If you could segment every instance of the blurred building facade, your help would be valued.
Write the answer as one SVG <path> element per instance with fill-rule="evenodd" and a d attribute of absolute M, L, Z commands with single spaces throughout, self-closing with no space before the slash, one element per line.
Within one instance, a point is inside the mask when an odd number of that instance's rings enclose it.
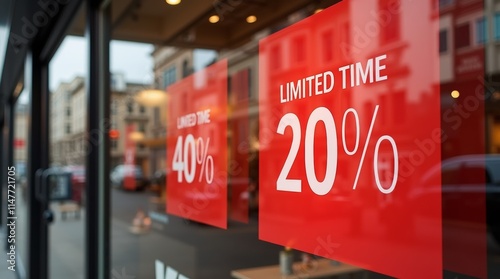
<path fill-rule="evenodd" d="M 86 152 L 88 152 L 89 142 L 98 143 L 99 139 L 91 132 L 86 134 L 87 108 L 87 103 L 85 95 L 85 80 L 81 77 L 77 77 L 68 83 L 61 83 L 51 95 L 51 111 L 50 115 L 51 133 L 51 162 L 52 166 L 84 165 Z M 152 109 L 143 106 L 134 101 L 134 97 L 141 89 L 148 88 L 146 84 L 126 82 L 123 74 L 113 74 L 111 81 L 112 86 L 111 105 L 111 119 L 103 121 L 103 125 L 110 128 L 111 146 L 111 167 L 124 163 L 126 129 L 128 125 L 133 125 L 136 134 L 146 139 L 152 131 Z M 141 166 L 145 173 L 149 175 L 149 152 L 138 138 L 136 143 L 135 156 L 135 163 Z"/>

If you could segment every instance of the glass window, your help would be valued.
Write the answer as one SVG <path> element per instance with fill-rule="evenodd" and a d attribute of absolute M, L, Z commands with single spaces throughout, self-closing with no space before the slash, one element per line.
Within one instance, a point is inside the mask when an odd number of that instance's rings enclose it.
<path fill-rule="evenodd" d="M 439 7 L 442 8 L 446 8 L 454 4 L 455 2 L 455 0 L 439 0 Z"/>
<path fill-rule="evenodd" d="M 439 52 L 442 53 L 447 52 L 448 50 L 448 31 L 446 30 L 441 30 L 439 33 Z"/>
<path fill-rule="evenodd" d="M 116 115 L 117 113 L 117 101 L 112 99 L 111 104 L 111 115 Z"/>
<path fill-rule="evenodd" d="M 163 88 L 165 88 L 167 87 L 176 81 L 176 68 L 175 66 L 171 66 L 171 67 L 164 71 L 163 74 Z"/>
<path fill-rule="evenodd" d="M 183 78 L 188 76 L 191 72 L 191 69 L 189 67 L 189 62 L 186 60 L 184 60 L 182 65 L 182 74 Z"/>
<path fill-rule="evenodd" d="M 154 125 L 156 126 L 160 125 L 160 109 L 159 107 L 155 107 L 153 110 L 154 116 Z"/>
<path fill-rule="evenodd" d="M 148 56 L 154 66 L 141 69 L 134 63 L 136 51 L 130 51 L 117 56 L 149 79 L 148 87 L 168 88 L 167 100 L 151 107 L 132 97 L 139 87 L 128 68 L 112 85 L 115 89 L 120 81 L 124 90 L 112 94 L 110 126 L 113 130 L 110 156 L 109 191 L 111 195 L 111 276 L 118 278 L 201 279 L 224 278 L 343 278 L 500 278 L 500 193 L 500 64 L 500 46 L 484 44 L 489 40 L 500 39 L 500 10 L 491 9 L 498 1 L 465 0 L 415 1 L 387 0 L 329 1 L 309 0 L 195 1 L 171 6 L 162 1 L 142 0 L 140 9 L 133 5 L 132 16 L 125 16 L 113 24 L 114 34 L 122 38 L 163 42 L 172 46 L 152 46 Z M 61 138 L 54 142 L 53 164 L 76 165 L 84 164 L 84 121 L 68 122 L 63 116 L 71 114 L 73 120 L 86 119 L 84 98 L 73 103 L 70 112 L 63 92 L 52 114 L 52 134 Z M 84 233 L 84 220 L 56 223 L 63 231 L 56 235 L 72 244 L 71 232 Z M 74 272 L 52 278 L 75 278 Z M 495 31 L 488 34 L 486 25 L 491 24 Z"/>
<path fill-rule="evenodd" d="M 483 16 L 483 18 L 476 20 L 476 43 L 481 44 L 486 42 L 487 40 L 487 28 L 485 19 Z"/>
<path fill-rule="evenodd" d="M 130 101 L 130 99 L 127 103 L 127 109 L 128 113 L 133 113 L 134 109 L 134 105 L 133 101 Z"/>
<path fill-rule="evenodd" d="M 495 13 L 494 18 L 494 32 L 495 40 L 500 40 L 500 13 Z"/>
<path fill-rule="evenodd" d="M 397 41 L 400 37 L 400 25 L 401 23 L 400 14 L 397 10 L 399 5 L 399 0 L 379 0 L 379 7 L 378 20 L 381 24 L 383 28 L 379 29 L 381 30 L 380 43 L 385 44 Z M 390 15 L 390 18 L 387 16 Z"/>
<path fill-rule="evenodd" d="M 458 25 L 455 29 L 455 46 L 458 50 L 458 48 L 462 48 L 470 46 L 471 41 L 470 40 L 470 26 L 469 22 L 464 24 Z"/>

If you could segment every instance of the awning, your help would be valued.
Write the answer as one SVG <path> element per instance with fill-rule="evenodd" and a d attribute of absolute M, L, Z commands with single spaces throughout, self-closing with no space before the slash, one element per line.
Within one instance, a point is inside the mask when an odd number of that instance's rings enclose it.
<path fill-rule="evenodd" d="M 185 0 L 174 6 L 168 4 L 163 0 L 112 0 L 112 39 L 148 43 L 166 46 L 175 46 L 189 48 L 200 48 L 219 49 L 236 47 L 252 39 L 254 34 L 261 30 L 273 26 L 279 29 L 279 23 L 284 22 L 289 15 L 299 10 L 307 9 L 311 12 L 318 8 L 326 8 L 340 0 L 275 0 L 271 1 L 261 0 Z M 20 78 L 29 46 L 35 43 L 43 46 L 41 56 L 43 60 L 49 61 L 66 34 L 83 36 L 85 29 L 85 5 L 81 5 L 82 0 L 56 0 L 52 1 L 4 0 L 0 12 L 0 34 L 0 94 L 0 104 L 11 97 Z M 218 23 L 210 23 L 209 18 L 215 15 L 219 17 Z M 249 24 L 246 18 L 253 14 L 257 20 Z M 2 39 L 2 33 L 8 31 L 9 39 Z"/>
<path fill-rule="evenodd" d="M 202 48 L 217 49 L 228 48 L 240 45 L 251 39 L 256 32 L 270 26 L 277 24 L 293 12 L 306 8 L 312 11 L 318 8 L 322 8 L 332 5 L 340 0 L 324 0 L 320 1 L 302 0 L 276 0 L 270 1 L 258 0 L 183 0 L 180 4 L 173 6 L 168 4 L 163 0 L 121 0 L 112 2 L 112 24 L 113 28 L 112 37 L 114 39 L 191 48 Z M 71 34 L 82 35 L 84 30 L 84 16 L 81 12 L 71 30 Z M 209 17 L 213 15 L 217 15 L 221 19 L 216 23 L 209 23 Z M 246 18 L 251 15 L 255 15 L 258 20 L 253 23 L 247 23 Z"/>

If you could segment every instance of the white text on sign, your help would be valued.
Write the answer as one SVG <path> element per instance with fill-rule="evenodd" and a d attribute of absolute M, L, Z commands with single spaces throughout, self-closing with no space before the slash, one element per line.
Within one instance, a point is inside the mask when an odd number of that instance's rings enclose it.
<path fill-rule="evenodd" d="M 179 129 L 191 127 L 198 125 L 200 125 L 210 123 L 210 109 L 206 109 L 206 110 L 199 111 L 195 113 L 192 113 L 178 117 L 177 120 L 177 129 Z"/>
<path fill-rule="evenodd" d="M 319 74 L 313 75 L 294 81 L 288 82 L 285 84 L 280 85 L 280 102 L 285 103 L 304 98 L 330 93 L 333 89 L 335 85 L 335 74 L 331 71 L 326 71 Z M 387 76 L 382 72 L 387 69 L 383 61 L 387 58 L 387 54 L 368 59 L 366 63 L 358 62 L 339 67 L 338 71 L 342 74 L 342 89 L 359 86 L 365 84 L 375 83 L 387 80 Z"/>
<path fill-rule="evenodd" d="M 318 195 L 326 195 L 332 189 L 336 176 L 338 160 L 338 143 L 336 123 L 333 115 L 328 107 L 318 107 L 310 115 L 306 125 L 304 149 L 305 167 L 307 181 L 312 191 Z M 399 154 L 396 142 L 392 136 L 384 135 L 377 139 L 373 156 L 373 171 L 376 184 L 381 193 L 388 194 L 392 193 L 396 187 L 399 168 L 398 162 Z M 293 137 L 288 156 L 277 179 L 276 185 L 277 191 L 296 192 L 302 192 L 302 180 L 287 178 L 297 155 L 302 141 L 301 121 L 295 113 L 289 112 L 282 117 L 277 128 L 277 133 L 284 136 L 286 128 L 291 127 Z M 338 71 L 342 73 L 342 89 L 348 87 L 348 79 L 350 79 L 350 87 L 379 82 L 387 80 L 387 75 L 381 72 L 387 68 L 383 61 L 388 57 L 384 54 L 367 60 L 365 64 L 357 62 L 340 67 Z M 297 81 L 297 83 L 291 82 L 286 83 L 286 95 L 283 91 L 284 86 L 280 85 L 281 104 L 295 100 L 331 92 L 334 86 L 334 73 L 327 71 L 322 74 L 314 75 Z M 357 152 L 360 141 L 360 133 L 359 116 L 357 110 L 349 107 L 345 112 L 342 121 L 342 142 L 346 155 L 351 156 Z M 323 122 L 326 132 L 327 153 L 326 158 L 326 173 L 322 182 L 317 177 L 314 162 L 314 148 L 316 137 L 316 127 L 318 122 Z M 379 148 L 383 141 L 390 143 L 393 152 L 394 164 L 394 170 L 392 180 L 389 186 L 383 185 L 379 175 Z M 379 105 L 377 105 L 373 114 L 356 174 L 353 184 L 353 190 L 356 189 L 370 141 L 374 125 L 376 121 Z M 354 149 L 347 148 L 346 137 L 346 118 L 350 115 L 355 118 L 356 140 Z M 309 93 L 305 94 L 308 87 Z"/>
<path fill-rule="evenodd" d="M 387 57 L 384 53 L 384 55 L 369 59 L 364 66 L 361 62 L 354 63 L 339 68 L 339 71 L 342 72 L 342 88 L 345 89 L 347 88 L 347 78 L 349 75 L 350 83 L 350 87 L 360 86 L 360 85 L 378 82 L 382 81 L 387 80 L 387 75 L 382 75 L 381 71 L 386 69 L 386 65 L 381 63 L 383 59 L 384 61 Z"/>

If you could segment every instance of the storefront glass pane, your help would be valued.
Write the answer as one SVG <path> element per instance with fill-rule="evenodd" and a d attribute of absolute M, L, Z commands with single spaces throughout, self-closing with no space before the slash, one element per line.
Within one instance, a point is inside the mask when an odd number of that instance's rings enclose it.
<path fill-rule="evenodd" d="M 496 216 L 499 203 L 496 175 L 500 174 L 498 128 L 499 73 L 496 42 L 498 12 L 492 3 L 480 1 L 452 1 L 347 0 L 341 1 L 218 1 L 202 13 L 195 2 L 188 18 L 197 18 L 177 36 L 158 39 L 164 44 L 152 46 L 150 78 L 139 82 L 122 82 L 123 88 L 112 93 L 111 122 L 112 151 L 110 181 L 112 200 L 112 276 L 146 278 L 312 278 L 340 276 L 359 278 L 497 278 L 500 271 L 499 253 L 500 225 Z M 170 10 L 186 11 L 183 1 L 179 6 L 165 6 Z"/>
<path fill-rule="evenodd" d="M 58 182 L 54 184 L 56 196 L 49 206 L 54 215 L 54 220 L 49 227 L 49 278 L 84 278 L 85 240 L 85 215 L 86 211 L 85 190 L 86 171 L 85 162 L 85 156 L 91 139 L 86 131 L 87 100 L 85 86 L 85 76 L 80 73 L 85 73 L 86 48 L 84 42 L 78 38 L 67 36 L 49 66 L 51 79 L 49 83 L 51 92 L 49 121 L 50 135 L 50 170 L 54 175 L 53 180 Z M 65 72 L 69 73 L 73 71 L 80 74 L 76 76 L 68 76 Z M 77 58 L 74 53 L 81 53 Z"/>
<path fill-rule="evenodd" d="M 28 211 L 28 148 L 29 144 L 28 127 L 30 117 L 28 91 L 23 90 L 15 107 L 14 156 L 15 178 L 15 209 L 11 212 L 14 218 L 17 216 L 16 221 L 15 235 L 11 239 L 10 244 L 15 244 L 18 259 L 14 262 L 18 265 L 15 269 L 22 275 L 26 273 L 26 265 L 28 262 L 28 229 L 29 218 Z"/>

